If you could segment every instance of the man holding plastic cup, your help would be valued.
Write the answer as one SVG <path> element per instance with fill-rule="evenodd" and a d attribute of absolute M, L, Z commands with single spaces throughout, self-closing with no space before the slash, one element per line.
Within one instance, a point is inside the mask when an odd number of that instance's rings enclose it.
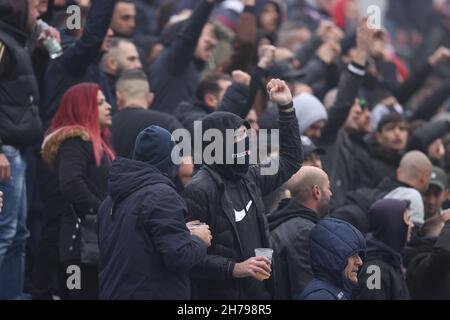
<path fill-rule="evenodd" d="M 205 161 L 184 190 L 183 196 L 187 203 L 189 215 L 186 221 L 199 220 L 208 224 L 213 240 L 203 261 L 191 270 L 193 299 L 236 300 L 253 300 L 272 299 L 274 290 L 271 261 L 270 257 L 258 251 L 255 257 L 255 248 L 270 248 L 269 231 L 263 197 L 273 192 L 299 170 L 303 160 L 303 152 L 298 123 L 293 106 L 291 93 L 285 82 L 278 79 L 272 79 L 266 87 L 271 100 L 279 106 L 279 157 L 271 159 L 270 166 L 278 169 L 268 173 L 262 165 L 252 165 L 250 156 L 254 151 L 250 146 L 249 123 L 235 114 L 216 111 L 205 117 L 194 129 L 200 131 L 201 135 L 206 134 L 213 129 L 226 138 L 227 131 L 232 134 L 228 148 L 223 142 L 223 149 L 216 150 L 215 154 L 220 154 L 224 159 L 215 158 L 211 161 Z M 202 142 L 202 155 L 207 154 L 209 143 L 205 138 Z"/>

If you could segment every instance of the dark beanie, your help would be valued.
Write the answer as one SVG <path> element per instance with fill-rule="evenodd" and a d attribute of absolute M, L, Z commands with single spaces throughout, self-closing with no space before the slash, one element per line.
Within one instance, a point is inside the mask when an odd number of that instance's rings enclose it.
<path fill-rule="evenodd" d="M 158 126 L 153 125 L 140 132 L 136 139 L 133 155 L 133 160 L 141 161 L 154 166 L 171 179 L 173 180 L 177 173 L 179 161 L 179 154 L 174 148 L 178 148 L 172 138 L 171 134 L 165 129 Z M 174 154 L 176 163 L 175 164 L 171 157 L 174 149 Z"/>

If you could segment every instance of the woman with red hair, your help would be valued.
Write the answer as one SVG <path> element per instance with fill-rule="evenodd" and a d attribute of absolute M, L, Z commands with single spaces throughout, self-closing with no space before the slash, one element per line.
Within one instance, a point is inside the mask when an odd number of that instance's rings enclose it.
<path fill-rule="evenodd" d="M 89 83 L 81 83 L 70 88 L 63 96 L 58 110 L 47 132 L 42 149 L 42 156 L 44 161 L 57 176 L 59 187 L 59 196 L 63 204 L 61 208 L 61 224 L 59 242 L 59 257 L 63 267 L 62 298 L 93 299 L 98 298 L 97 260 L 98 256 L 98 245 L 96 235 L 92 227 L 95 220 L 97 211 L 107 192 L 107 176 L 110 165 L 115 156 L 109 144 L 110 133 L 108 128 L 111 124 L 111 108 L 97 84 Z M 76 268 L 67 268 L 73 264 L 81 269 L 81 290 L 75 281 L 67 281 L 67 277 L 76 272 Z M 76 290 L 67 287 L 71 282 Z"/>

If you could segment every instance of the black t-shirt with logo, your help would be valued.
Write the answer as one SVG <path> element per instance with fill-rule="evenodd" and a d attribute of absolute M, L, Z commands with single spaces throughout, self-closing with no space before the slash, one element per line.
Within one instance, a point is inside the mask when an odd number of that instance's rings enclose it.
<path fill-rule="evenodd" d="M 234 212 L 235 222 L 243 251 L 243 261 L 255 255 L 254 248 L 262 248 L 262 239 L 258 222 L 257 215 L 256 206 L 247 189 L 242 179 L 240 181 L 227 184 L 226 188 L 229 196 L 232 203 L 231 206 Z M 245 282 L 251 288 L 247 292 L 258 293 L 258 296 L 248 297 L 255 299 L 270 299 L 270 296 L 263 282 L 248 277 Z"/>

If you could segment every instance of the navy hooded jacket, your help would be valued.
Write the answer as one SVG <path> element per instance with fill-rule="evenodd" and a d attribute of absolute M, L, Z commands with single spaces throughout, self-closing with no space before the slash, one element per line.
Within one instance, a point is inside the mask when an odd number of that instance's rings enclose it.
<path fill-rule="evenodd" d="M 99 242 L 100 254 L 99 279 L 100 299 L 190 299 L 190 287 L 189 270 L 206 256 L 206 247 L 200 238 L 191 235 L 185 224 L 186 205 L 183 199 L 177 194 L 173 183 L 155 167 L 146 163 L 119 157 L 112 165 L 109 178 L 109 195 L 100 207 L 98 215 L 99 223 Z"/>
<path fill-rule="evenodd" d="M 333 218 L 327 218 L 322 220 L 311 230 L 310 239 L 310 254 L 311 264 L 314 274 L 314 278 L 300 295 L 299 299 L 304 300 L 346 300 L 351 298 L 351 293 L 355 285 L 348 280 L 344 278 L 343 272 L 347 264 L 347 259 L 357 251 L 363 259 L 365 254 L 366 244 L 364 237 L 357 229 L 347 222 Z"/>

